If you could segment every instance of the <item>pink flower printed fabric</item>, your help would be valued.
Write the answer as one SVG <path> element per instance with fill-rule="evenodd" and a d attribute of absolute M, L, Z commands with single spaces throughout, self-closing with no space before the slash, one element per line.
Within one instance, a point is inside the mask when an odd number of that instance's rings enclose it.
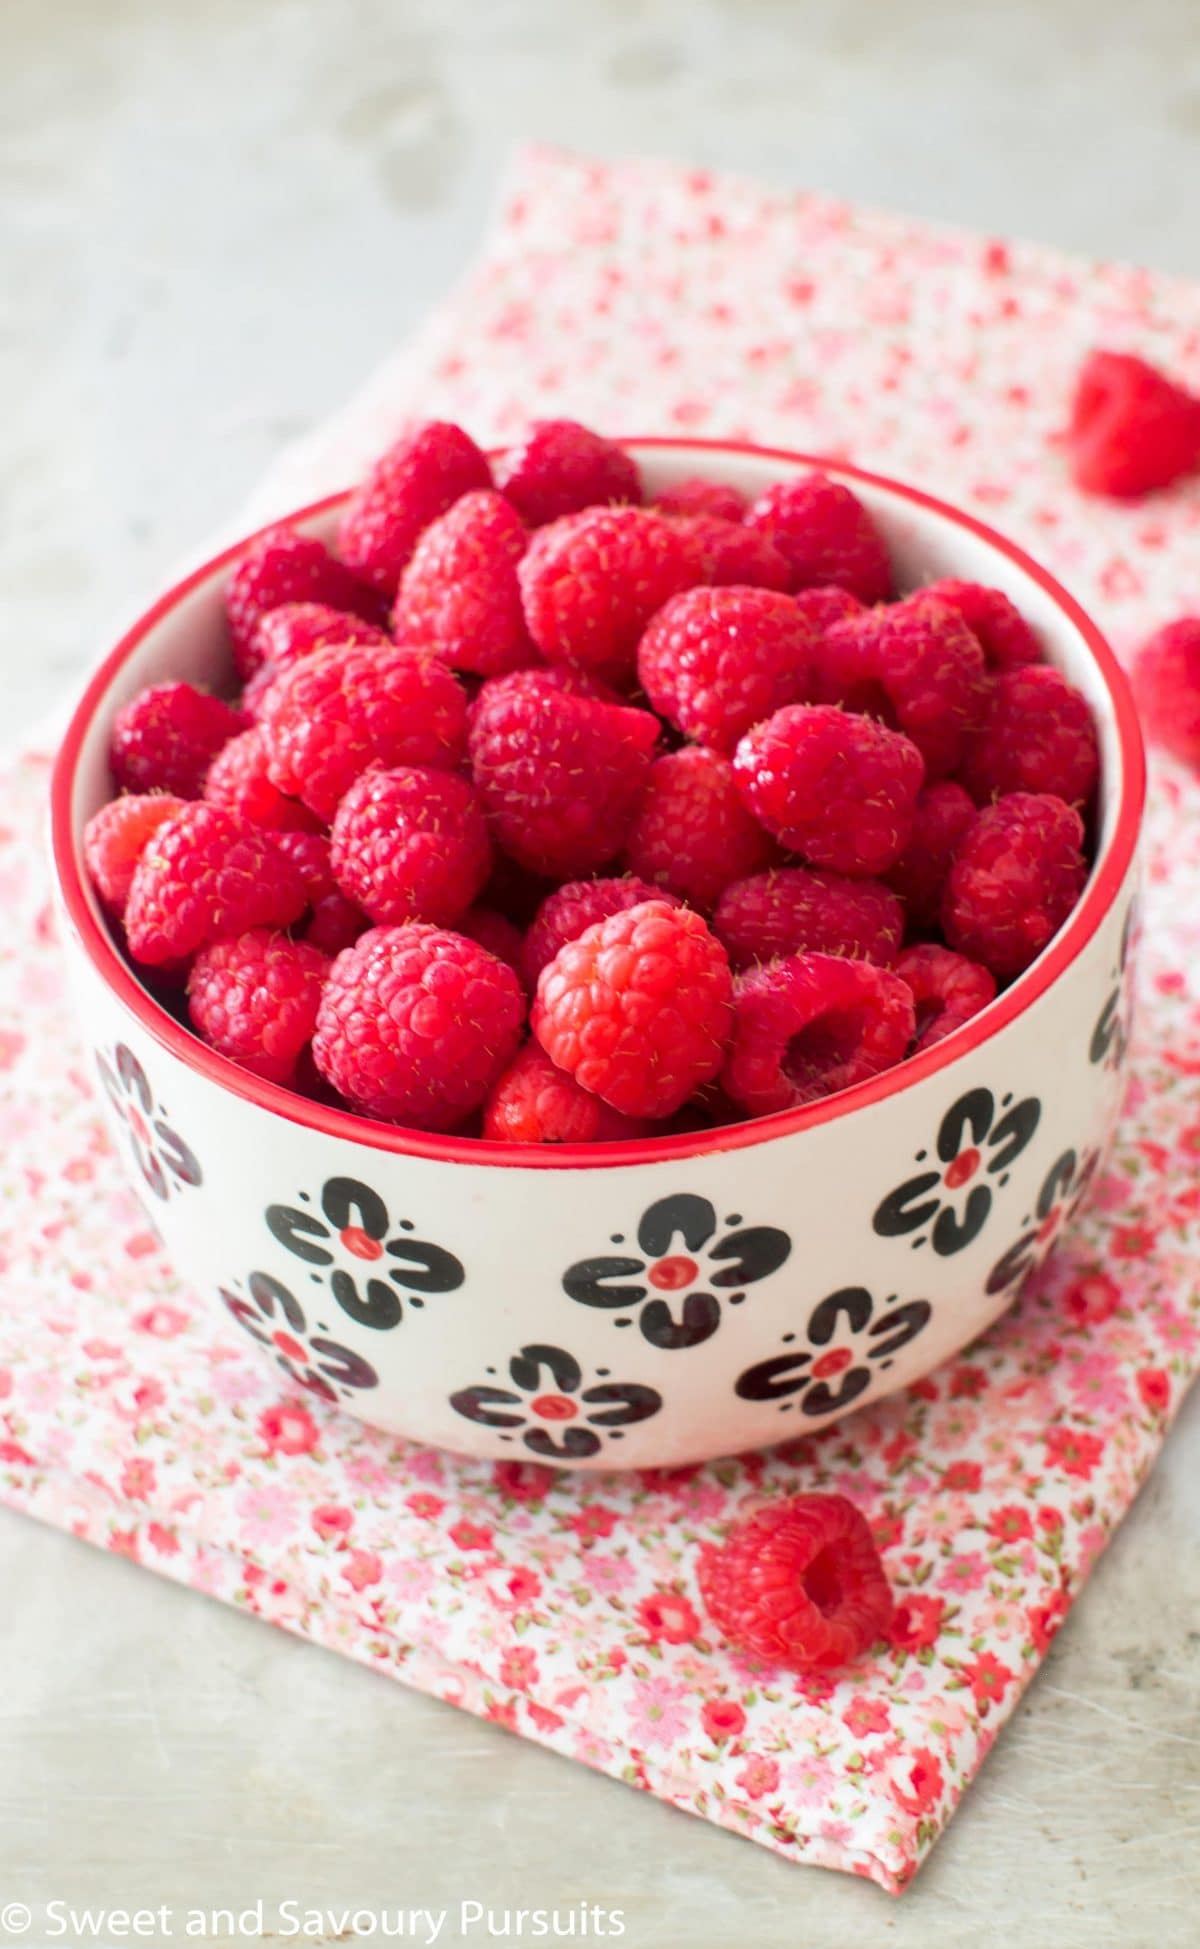
<path fill-rule="evenodd" d="M 530 1463 L 477 1464 L 395 1442 L 280 1386 L 213 1303 L 181 1288 L 111 1153 L 81 1054 L 72 1045 L 41 841 L 48 763 L 36 754 L 0 773 L 0 1386 L 0 1493 L 11 1504 L 613 1775 L 795 1859 L 859 1873 L 896 1892 L 909 1881 L 947 1821 L 1149 1468 L 1200 1360 L 1200 952 L 1200 788 L 1175 770 L 1154 780 L 1132 1082 L 1118 1143 L 1070 1240 L 987 1339 L 905 1395 L 767 1454 L 689 1470 L 575 1479 Z M 538 151 L 524 158 L 485 258 L 424 334 L 334 425 L 276 472 L 270 495 L 298 501 L 345 480 L 411 411 L 461 417 L 478 437 L 501 438 L 534 413 L 574 413 L 610 431 L 735 435 L 837 455 L 915 480 L 980 512 L 1049 563 L 1124 647 L 1179 609 L 1200 530 L 1200 494 L 1193 485 L 1135 509 L 1088 502 L 1071 490 L 1053 440 L 1078 356 L 1098 342 L 1142 350 L 1200 386 L 1200 288 L 658 165 L 603 166 Z M 707 1631 L 692 1573 L 697 1547 L 764 1498 L 816 1487 L 850 1495 L 871 1520 L 900 1602 L 894 1645 L 849 1674 L 800 1680 L 737 1658 Z"/>

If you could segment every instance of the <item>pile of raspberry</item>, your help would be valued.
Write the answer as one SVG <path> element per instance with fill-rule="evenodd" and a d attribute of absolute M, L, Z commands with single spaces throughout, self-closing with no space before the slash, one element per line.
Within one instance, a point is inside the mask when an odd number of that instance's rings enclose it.
<path fill-rule="evenodd" d="M 344 507 L 333 548 L 284 524 L 250 543 L 225 585 L 229 678 L 213 695 L 182 680 L 154 685 L 124 704 L 111 731 L 113 798 L 87 826 L 86 864 L 124 950 L 150 990 L 219 1053 L 272 1082 L 378 1120 L 516 1144 L 587 1143 L 706 1129 L 797 1107 L 876 1075 L 955 1031 L 1042 952 L 1081 896 L 1099 763 L 1088 703 L 1043 657 L 1036 634 L 1001 591 L 950 579 L 900 595 L 883 539 L 854 493 L 818 472 L 778 482 L 749 504 L 729 485 L 697 476 L 649 501 L 633 458 L 573 421 L 542 421 L 493 464 L 458 426 L 427 422 L 386 452 Z"/>

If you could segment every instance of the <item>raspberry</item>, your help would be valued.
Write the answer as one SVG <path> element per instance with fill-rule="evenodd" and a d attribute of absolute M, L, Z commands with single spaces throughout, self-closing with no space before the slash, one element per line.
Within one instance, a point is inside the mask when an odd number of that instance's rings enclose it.
<path fill-rule="evenodd" d="M 916 1026 L 913 999 L 907 986 L 896 974 L 867 961 L 808 952 L 757 966 L 736 977 L 734 1031 L 719 1080 L 727 1096 L 753 1116 L 794 1108 L 853 1086 L 899 1063 L 905 1057 Z"/>
<path fill-rule="evenodd" d="M 712 586 L 742 585 L 784 591 L 790 586 L 791 574 L 788 564 L 767 536 L 736 522 L 705 514 L 668 517 L 677 533 L 683 537 L 693 560 L 697 579 Z"/>
<path fill-rule="evenodd" d="M 204 798 L 239 813 L 261 828 L 279 831 L 314 831 L 318 824 L 316 817 L 303 803 L 282 793 L 269 777 L 266 746 L 261 728 L 254 727 L 233 737 L 217 755 L 209 769 L 204 786 Z"/>
<path fill-rule="evenodd" d="M 591 508 L 559 519 L 535 534 L 518 568 L 526 625 L 534 642 L 547 660 L 575 665 L 618 684 L 632 675 L 639 637 L 652 615 L 672 596 L 694 581 L 696 569 L 687 545 L 672 524 L 636 507 Z"/>
<path fill-rule="evenodd" d="M 1038 663 L 1042 660 L 1043 652 L 1039 638 L 1014 604 L 1001 590 L 964 580 L 946 578 L 925 587 L 920 593 L 956 611 L 979 642 L 989 666 L 997 670 Z"/>
<path fill-rule="evenodd" d="M 1200 466 L 1200 401 L 1139 357 L 1100 350 L 1089 354 L 1080 371 L 1065 439 L 1075 484 L 1086 492 L 1133 500 L 1169 484 Z"/>
<path fill-rule="evenodd" d="M 911 836 L 903 852 L 886 874 L 887 883 L 903 901 L 909 929 L 930 930 L 939 927 L 942 897 L 957 846 L 976 816 L 976 805 L 965 788 L 956 782 L 942 780 L 924 788 L 918 798 Z"/>
<path fill-rule="evenodd" d="M 345 507 L 338 533 L 338 549 L 343 559 L 384 595 L 392 596 L 422 531 L 464 494 L 492 486 L 489 463 L 474 442 L 456 425 L 431 420 L 402 437 L 377 460 Z"/>
<path fill-rule="evenodd" d="M 284 1084 L 292 1078 L 299 1057 L 313 1035 L 322 987 L 330 962 L 315 947 L 264 929 L 256 929 L 200 950 L 188 978 L 188 1010 L 195 1029 L 219 1052 L 265 1079 Z"/>
<path fill-rule="evenodd" d="M 524 936 L 514 922 L 501 913 L 485 905 L 474 905 L 455 922 L 456 930 L 477 943 L 511 968 L 523 980 L 523 960 Z"/>
<path fill-rule="evenodd" d="M 184 799 L 199 798 L 210 763 L 227 741 L 249 726 L 249 718 L 229 704 L 185 682 L 157 684 L 140 692 L 120 710 L 114 721 L 109 754 L 110 767 L 118 789 L 136 793 L 162 791 Z"/>
<path fill-rule="evenodd" d="M 624 1116 L 661 1118 L 670 1116 L 702 1085 L 717 1076 L 732 1020 L 732 985 L 726 954 L 700 917 L 688 909 L 655 899 L 609 917 L 566 944 L 541 974 L 531 1019 L 534 1035 L 554 1063 Z"/>
<path fill-rule="evenodd" d="M 979 804 L 1016 792 L 1052 794 L 1074 804 L 1087 805 L 1099 776 L 1098 738 L 1088 702 L 1059 671 L 1047 665 L 1030 665 L 999 674 L 992 680 L 986 713 L 977 731 L 968 741 L 958 775 Z"/>
<path fill-rule="evenodd" d="M 250 544 L 230 574 L 225 589 L 225 606 L 235 665 L 242 679 L 251 677 L 262 658 L 255 640 L 259 623 L 266 614 L 284 605 L 317 603 L 335 611 L 347 611 L 370 620 L 378 619 L 379 605 L 371 591 L 318 540 L 282 525 L 272 528 Z"/>
<path fill-rule="evenodd" d="M 807 476 L 776 483 L 759 496 L 745 516 L 746 526 L 767 535 L 788 562 L 792 572 L 792 586 L 797 589 L 826 584 L 841 586 L 869 605 L 886 599 L 891 594 L 892 576 L 886 548 L 865 508 L 848 488 L 817 472 Z"/>
<path fill-rule="evenodd" d="M 358 905 L 338 890 L 312 902 L 310 917 L 303 931 L 304 940 L 330 958 L 354 943 L 371 924 L 368 917 Z"/>
<path fill-rule="evenodd" d="M 492 856 L 485 821 L 471 786 L 456 774 L 413 767 L 367 772 L 348 790 L 337 810 L 331 832 L 330 859 L 339 887 L 377 923 L 396 925 L 413 919 L 447 927 L 466 911 L 488 877 Z"/>
<path fill-rule="evenodd" d="M 484 1110 L 482 1134 L 485 1139 L 522 1144 L 613 1142 L 642 1134 L 644 1125 L 618 1113 L 555 1066 L 535 1043 L 524 1047 L 492 1088 Z"/>
<path fill-rule="evenodd" d="M 519 516 L 504 498 L 493 491 L 476 491 L 464 496 L 424 531 L 403 573 L 392 618 L 394 632 L 398 641 L 429 647 L 456 669 L 486 675 L 504 673 L 538 661 L 524 624 L 516 568 L 529 538 Z"/>
<path fill-rule="evenodd" d="M 621 851 L 660 729 L 650 712 L 592 701 L 559 688 L 533 671 L 488 681 L 473 706 L 468 741 L 474 780 L 495 841 L 521 866 L 549 877 L 579 876 L 605 865 Z"/>
<path fill-rule="evenodd" d="M 728 883 L 767 866 L 776 856 L 776 848 L 742 803 L 729 758 L 704 746 L 691 746 L 658 758 L 652 765 L 626 845 L 625 860 L 634 873 L 702 909 L 711 909 Z"/>
<path fill-rule="evenodd" d="M 563 883 L 543 899 L 523 941 L 521 967 L 531 991 L 535 987 L 542 971 L 568 942 L 578 939 L 586 930 L 615 914 L 650 901 L 664 901 L 669 905 L 679 904 L 673 896 L 637 877 L 629 876 Z"/>
<path fill-rule="evenodd" d="M 698 1552 L 697 1575 L 701 1597 L 709 1617 L 731 1644 L 768 1663 L 799 1671 L 846 1665 L 889 1634 L 893 1599 L 865 1517 L 845 1497 L 810 1493 L 771 1502 L 731 1529 L 721 1546 L 706 1545 Z"/>
<path fill-rule="evenodd" d="M 414 922 L 403 927 L 375 927 L 337 957 L 324 987 L 313 1044 L 313 1056 L 320 1073 L 357 1109 L 379 1118 L 430 1130 L 450 1130 L 478 1106 L 515 1050 L 525 1015 L 524 997 L 514 971 L 462 935 Z"/>
<path fill-rule="evenodd" d="M 1076 810 L 1051 795 L 1011 794 L 980 812 L 960 843 L 947 881 L 942 910 L 943 929 L 949 946 L 1003 980 L 1017 975 L 1036 958 L 1065 921 L 1082 892 L 1087 870 L 1082 853 L 1083 824 Z"/>
<path fill-rule="evenodd" d="M 100 808 L 87 823 L 84 835 L 84 856 L 89 874 L 106 908 L 118 918 L 124 913 L 135 869 L 147 842 L 160 826 L 182 809 L 185 801 L 168 795 L 128 795 L 115 799 Z"/>
<path fill-rule="evenodd" d="M 832 584 L 815 586 L 798 591 L 794 598 L 796 608 L 822 637 L 837 624 L 863 613 L 863 604 L 849 591 Z"/>
<path fill-rule="evenodd" d="M 207 943 L 259 927 L 285 927 L 297 919 L 307 905 L 301 872 L 268 835 L 238 814 L 205 802 L 188 804 L 150 838 L 135 871 L 125 912 L 128 947 L 134 959 L 150 967 L 180 962 Z"/>
<path fill-rule="evenodd" d="M 277 847 L 296 867 L 300 874 L 308 902 L 312 905 L 337 893 L 337 884 L 330 863 L 329 839 L 320 832 L 288 830 L 272 834 Z"/>
<path fill-rule="evenodd" d="M 836 874 L 788 866 L 735 881 L 722 894 L 715 911 L 712 927 L 724 944 L 735 969 L 805 952 L 861 958 L 889 966 L 900 948 L 904 930 L 904 913 L 896 894 L 874 879 L 847 879 Z"/>
<path fill-rule="evenodd" d="M 914 1054 L 941 1041 L 991 1002 L 997 993 L 995 980 L 988 970 L 937 944 L 921 944 L 909 948 L 896 960 L 895 971 L 911 990 L 916 1012 Z"/>
<path fill-rule="evenodd" d="M 687 736 L 730 753 L 744 732 L 785 705 L 809 696 L 816 636 L 787 594 L 764 589 L 700 587 L 675 596 L 656 615 L 642 637 L 637 656 L 638 676 L 652 706 Z"/>
<path fill-rule="evenodd" d="M 752 814 L 786 846 L 812 864 L 855 877 L 879 875 L 896 862 L 909 840 L 925 768 L 919 751 L 908 738 L 870 719 L 849 715 L 831 706 L 787 706 L 749 732 L 739 744 L 734 761 L 739 787 Z"/>
<path fill-rule="evenodd" d="M 902 731 L 920 750 L 930 778 L 946 775 L 957 767 L 967 736 L 980 723 L 986 705 L 986 665 L 980 645 L 956 611 L 922 594 L 836 625 L 825 638 L 820 694 L 822 701 L 842 703 L 846 709 L 868 711 Z"/>
<path fill-rule="evenodd" d="M 353 646 L 386 650 L 391 640 L 380 628 L 358 616 L 315 602 L 293 602 L 267 612 L 258 623 L 251 644 L 252 667 L 247 682 L 270 682 L 269 672 L 277 674 L 321 648 Z"/>
<path fill-rule="evenodd" d="M 731 522 L 741 522 L 746 508 L 745 497 L 734 487 L 699 476 L 692 476 L 674 484 L 659 495 L 653 504 L 654 511 L 664 515 L 705 515 Z"/>
<path fill-rule="evenodd" d="M 636 504 L 643 500 L 637 465 L 618 445 L 573 420 L 534 421 L 522 443 L 507 450 L 497 465 L 497 484 L 526 522 L 537 527 L 593 506 L 613 502 Z"/>
<path fill-rule="evenodd" d="M 369 765 L 417 765 L 454 770 L 464 756 L 467 698 L 451 672 L 438 659 L 398 645 L 385 653 L 360 648 L 319 650 L 281 674 L 262 701 L 260 719 L 268 751 L 271 780 L 283 791 L 296 794 L 323 819 L 330 820 L 342 796 Z"/>
<path fill-rule="evenodd" d="M 1182 618 L 1161 628 L 1142 646 L 1133 667 L 1134 688 L 1147 734 L 1184 763 L 1200 769 L 1200 618 Z"/>

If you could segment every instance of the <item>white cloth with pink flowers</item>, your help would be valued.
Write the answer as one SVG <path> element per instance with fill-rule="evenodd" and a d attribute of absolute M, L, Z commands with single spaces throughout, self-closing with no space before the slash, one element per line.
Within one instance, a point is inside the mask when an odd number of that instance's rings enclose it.
<path fill-rule="evenodd" d="M 1155 1457 L 1200 1355 L 1200 789 L 1176 770 L 1157 773 L 1149 821 L 1146 917 L 1131 1087 L 1118 1145 L 1071 1240 L 987 1339 L 907 1394 L 767 1455 L 671 1473 L 575 1478 L 518 1462 L 489 1467 L 406 1446 L 289 1392 L 216 1308 L 179 1286 L 105 1139 L 84 1058 L 64 1036 L 65 997 L 41 843 L 48 761 L 35 753 L 0 773 L 0 1494 L 12 1505 L 468 1709 L 785 1854 L 903 1888 L 946 1823 Z M 1085 500 L 1070 487 L 1053 440 L 1080 356 L 1098 343 L 1145 352 L 1200 390 L 1200 287 L 655 164 L 600 165 L 538 150 L 522 158 L 485 256 L 421 334 L 336 421 L 281 462 L 253 511 L 269 514 L 347 482 L 413 412 L 456 417 L 484 441 L 510 434 L 533 413 L 571 413 L 612 432 L 728 435 L 834 455 L 915 481 L 982 513 L 1058 572 L 1124 649 L 1185 601 L 1200 539 L 1200 491 L 1194 483 L 1136 509 Z M 694 1583 L 695 1547 L 761 1498 L 815 1487 L 850 1495 L 871 1520 L 900 1604 L 895 1647 L 845 1675 L 807 1679 L 754 1669 L 707 1632 Z"/>

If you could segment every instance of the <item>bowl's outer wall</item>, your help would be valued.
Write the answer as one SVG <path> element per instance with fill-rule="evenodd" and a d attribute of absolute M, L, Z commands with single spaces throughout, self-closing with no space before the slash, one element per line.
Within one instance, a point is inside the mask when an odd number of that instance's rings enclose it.
<path fill-rule="evenodd" d="M 747 1146 L 672 1161 L 553 1171 L 405 1156 L 331 1135 L 284 1118 L 214 1083 L 158 1040 L 114 992 L 69 926 L 68 955 L 82 1026 L 107 1082 L 101 1096 L 122 1154 L 183 1278 L 225 1305 L 231 1341 L 246 1329 L 282 1367 L 281 1388 L 299 1378 L 364 1419 L 407 1437 L 485 1456 L 602 1467 L 681 1463 L 788 1439 L 916 1379 L 976 1336 L 1002 1311 L 1068 1219 L 1110 1135 L 1120 1100 L 1127 1040 L 1135 866 L 1063 974 L 1018 1015 L 947 1067 L 849 1115 Z M 1004 585 L 1043 631 L 1051 657 L 1088 691 L 1100 724 L 1107 783 L 1100 840 L 1113 828 L 1120 760 L 1109 697 L 1078 633 L 1045 592 L 978 538 L 882 493 L 867 496 L 890 539 L 902 584 L 952 572 Z M 126 696 L 165 672 L 213 678 L 215 590 L 201 589 L 157 626 L 111 691 L 106 719 Z M 109 792 L 103 722 L 80 756 L 75 804 L 78 828 Z M 732 453 L 713 468 L 750 489 L 788 469 Z M 694 452 L 654 454 L 652 480 L 697 471 Z"/>

